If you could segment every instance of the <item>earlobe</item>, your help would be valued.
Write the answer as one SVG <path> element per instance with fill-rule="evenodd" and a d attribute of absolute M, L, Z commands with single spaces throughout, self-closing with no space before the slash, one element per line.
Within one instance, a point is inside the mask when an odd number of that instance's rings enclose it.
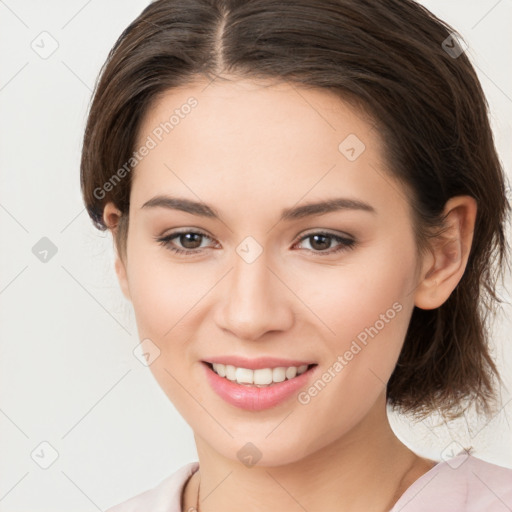
<path fill-rule="evenodd" d="M 116 242 L 114 243 L 115 259 L 114 267 L 122 293 L 127 299 L 131 301 L 128 281 L 126 267 L 125 263 L 119 253 Z M 122 213 L 111 201 L 105 205 L 103 213 L 103 219 L 105 224 L 110 231 L 114 240 L 118 232 L 119 223 Z"/>
<path fill-rule="evenodd" d="M 427 310 L 439 307 L 447 300 L 463 276 L 469 256 L 472 243 L 477 210 L 476 200 L 469 196 L 458 196 L 450 199 L 446 204 L 444 210 L 446 230 L 431 242 L 432 257 L 425 260 L 422 275 L 415 292 L 415 305 L 419 308 Z"/>

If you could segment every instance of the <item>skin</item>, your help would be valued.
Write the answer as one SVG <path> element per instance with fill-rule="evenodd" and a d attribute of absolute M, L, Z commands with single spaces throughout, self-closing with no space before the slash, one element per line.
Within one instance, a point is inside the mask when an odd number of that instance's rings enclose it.
<path fill-rule="evenodd" d="M 131 190 L 127 252 L 116 257 L 116 270 L 123 293 L 133 303 L 140 339 L 150 338 L 162 352 L 149 367 L 159 384 L 194 432 L 201 469 L 187 483 L 183 497 L 183 511 L 195 505 L 200 481 L 201 512 L 252 510 L 287 511 L 388 511 L 408 487 L 436 463 L 411 452 L 393 433 L 386 415 L 385 386 L 395 366 L 414 306 L 426 309 L 438 308 L 449 296 L 465 272 L 477 209 L 474 199 L 462 195 L 446 203 L 447 231 L 432 243 L 432 250 L 421 256 L 417 251 L 406 190 L 388 173 L 378 130 L 369 119 L 328 91 L 237 79 L 233 82 L 200 82 L 165 93 L 146 114 L 140 127 L 137 146 L 192 95 L 199 103 L 135 168 Z M 228 405 L 208 386 L 200 360 L 231 353 L 248 357 L 273 356 L 317 362 L 316 376 L 327 370 L 365 328 L 371 326 L 396 302 L 403 308 L 306 406 L 294 397 L 268 410 L 250 412 Z M 336 197 L 354 198 L 371 205 L 376 211 L 344 210 L 288 221 L 278 221 L 282 209 Z M 221 221 L 163 207 L 142 208 L 143 203 L 161 193 L 204 202 L 218 210 Z M 203 231 L 208 236 L 195 242 L 202 252 L 194 255 L 177 255 L 154 239 L 181 228 Z M 312 238 L 302 238 L 322 230 L 356 240 L 355 246 L 327 256 Z M 264 249 L 261 255 L 249 265 L 235 249 L 249 235 Z M 351 133 L 365 143 L 365 150 L 352 162 L 337 147 Z M 255 466 L 245 467 L 236 454 L 249 441 L 263 454 Z M 104 209 L 104 219 L 115 237 L 120 212 L 111 202 Z M 338 240 L 326 238 L 324 252 L 340 247 Z M 177 236 L 170 244 L 182 248 L 185 241 Z"/>

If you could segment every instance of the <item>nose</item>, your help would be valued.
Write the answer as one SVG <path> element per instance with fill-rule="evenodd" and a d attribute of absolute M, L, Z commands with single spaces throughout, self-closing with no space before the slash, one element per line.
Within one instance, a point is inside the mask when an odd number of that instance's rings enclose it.
<path fill-rule="evenodd" d="M 226 278 L 226 282 L 222 288 L 219 306 L 216 310 L 216 323 L 222 329 L 230 332 L 239 339 L 250 340 L 258 340 L 265 334 L 272 331 L 285 331 L 291 328 L 294 321 L 293 306 L 293 294 L 285 285 L 281 276 L 277 277 L 275 269 L 269 268 L 265 251 L 254 261 L 250 264 L 236 254 L 234 258 L 233 268 Z"/>

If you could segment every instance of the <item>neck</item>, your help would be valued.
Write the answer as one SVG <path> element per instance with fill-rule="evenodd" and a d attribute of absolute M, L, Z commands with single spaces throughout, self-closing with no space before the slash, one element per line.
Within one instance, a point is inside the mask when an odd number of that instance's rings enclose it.
<path fill-rule="evenodd" d="M 199 512 L 211 512 L 220 510 L 227 512 L 258 510 L 300 512 L 307 510 L 340 511 L 344 512 L 366 510 L 387 512 L 414 481 L 435 465 L 435 461 L 428 461 L 417 456 L 396 437 L 388 423 L 384 397 L 360 423 L 349 432 L 332 443 L 292 463 L 278 466 L 255 466 L 247 467 L 238 461 L 223 457 L 202 439 L 195 435 L 200 469 L 189 482 L 184 493 L 185 510 L 196 506 L 198 486 L 200 482 Z"/>

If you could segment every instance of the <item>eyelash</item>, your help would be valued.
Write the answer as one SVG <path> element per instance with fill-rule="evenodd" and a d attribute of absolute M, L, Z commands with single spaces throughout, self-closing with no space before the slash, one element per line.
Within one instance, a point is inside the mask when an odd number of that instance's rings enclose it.
<path fill-rule="evenodd" d="M 315 235 L 319 235 L 326 236 L 340 243 L 339 247 L 333 250 L 318 251 L 307 249 L 310 252 L 321 255 L 330 255 L 338 253 L 342 251 L 354 248 L 356 244 L 355 240 L 323 231 L 319 231 L 317 232 L 313 232 L 303 236 L 295 241 L 294 245 L 314 236 Z M 188 230 L 179 231 L 173 232 L 163 237 L 155 237 L 156 241 L 169 250 L 170 250 L 177 254 L 185 255 L 202 253 L 202 250 L 196 249 L 192 250 L 188 249 L 182 249 L 171 244 L 171 240 L 185 234 L 193 234 L 208 238 L 211 240 L 211 237 L 200 231 Z"/>

